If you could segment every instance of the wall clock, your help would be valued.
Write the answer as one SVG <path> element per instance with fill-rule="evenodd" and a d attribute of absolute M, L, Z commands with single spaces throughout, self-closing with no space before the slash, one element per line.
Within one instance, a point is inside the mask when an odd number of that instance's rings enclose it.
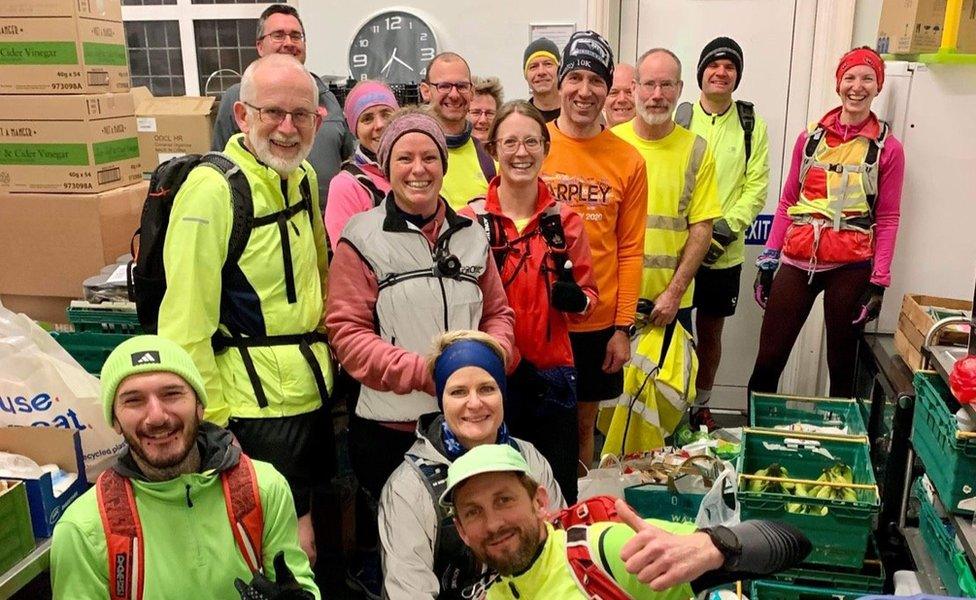
<path fill-rule="evenodd" d="M 354 37 L 349 50 L 349 67 L 352 77 L 357 80 L 376 79 L 391 83 L 419 83 L 424 79 L 428 65 L 437 53 L 436 39 L 430 26 L 416 15 L 403 11 L 387 11 L 373 16 L 363 24 Z"/>

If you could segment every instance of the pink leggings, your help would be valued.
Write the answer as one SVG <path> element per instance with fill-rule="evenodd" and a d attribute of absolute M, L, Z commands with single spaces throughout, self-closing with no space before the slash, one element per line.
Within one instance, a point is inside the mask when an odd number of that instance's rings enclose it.
<path fill-rule="evenodd" d="M 776 392 L 779 380 L 795 342 L 817 296 L 824 291 L 824 304 L 828 367 L 830 378 L 830 395 L 836 397 L 851 397 L 853 393 L 854 368 L 858 340 L 863 327 L 853 325 L 859 302 L 868 285 L 871 273 L 871 263 L 858 263 L 814 274 L 811 283 L 809 272 L 789 265 L 782 265 L 774 278 L 761 329 L 758 355 L 748 387 L 750 392 Z"/>

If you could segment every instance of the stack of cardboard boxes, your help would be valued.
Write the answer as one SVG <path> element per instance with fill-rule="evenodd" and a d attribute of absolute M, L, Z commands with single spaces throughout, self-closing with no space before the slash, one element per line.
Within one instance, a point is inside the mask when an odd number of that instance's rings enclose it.
<path fill-rule="evenodd" d="M 921 54 L 937 52 L 941 47 L 947 8 L 947 0 L 884 0 L 882 7 L 876 44 L 876 50 L 881 53 L 902 54 Z M 963 0 L 961 9 L 956 46 L 956 53 L 976 53 L 976 0 Z"/>
<path fill-rule="evenodd" d="M 41 320 L 63 323 L 69 300 L 82 296 L 82 281 L 128 251 L 131 235 L 135 231 L 148 185 L 143 182 L 134 101 L 131 92 L 120 0 L 4 0 L 0 5 L 0 266 L 0 299 L 6 307 Z"/>

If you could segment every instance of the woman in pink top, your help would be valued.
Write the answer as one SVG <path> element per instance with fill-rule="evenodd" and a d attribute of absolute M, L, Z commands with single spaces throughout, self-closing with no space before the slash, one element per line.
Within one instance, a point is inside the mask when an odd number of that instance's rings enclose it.
<path fill-rule="evenodd" d="M 390 184 L 377 164 L 376 157 L 380 138 L 393 112 L 400 107 L 388 85 L 377 81 L 365 80 L 356 84 L 345 99 L 344 114 L 350 130 L 355 134 L 359 142 L 358 150 L 342 167 L 340 171 L 330 182 L 324 217 L 330 248 L 334 249 L 348 220 L 355 214 L 371 209 L 390 191 Z"/>
<path fill-rule="evenodd" d="M 823 291 L 831 397 L 850 397 L 853 393 L 854 360 L 858 338 L 866 323 L 878 317 L 885 288 L 890 284 L 890 268 L 900 216 L 900 202 L 904 172 L 904 148 L 870 109 L 873 100 L 884 86 L 884 62 L 875 51 L 863 46 L 846 53 L 841 59 L 836 72 L 836 89 L 842 103 L 800 134 L 794 146 L 791 167 L 765 248 L 757 261 L 758 271 L 754 286 L 756 300 L 765 310 L 757 359 L 749 384 L 749 391 L 774 392 L 792 348 L 817 296 Z"/>

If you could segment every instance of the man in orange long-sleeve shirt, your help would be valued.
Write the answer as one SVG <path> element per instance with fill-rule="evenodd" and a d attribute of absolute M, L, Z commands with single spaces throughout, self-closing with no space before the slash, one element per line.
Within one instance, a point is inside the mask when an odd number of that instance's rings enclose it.
<path fill-rule="evenodd" d="M 594 273 L 599 293 L 600 302 L 584 322 L 571 326 L 571 338 L 577 371 L 580 459 L 587 465 L 592 464 L 594 449 L 593 434 L 599 401 L 617 398 L 623 391 L 623 365 L 630 359 L 629 328 L 633 324 L 641 277 L 647 198 L 645 161 L 634 148 L 600 125 L 599 120 L 613 77 L 613 54 L 607 42 L 593 31 L 582 31 L 574 34 L 567 43 L 558 75 L 559 88 L 562 105 L 560 117 L 549 125 L 552 143 L 541 174 L 556 201 L 565 202 L 583 218 L 590 243 Z"/>

